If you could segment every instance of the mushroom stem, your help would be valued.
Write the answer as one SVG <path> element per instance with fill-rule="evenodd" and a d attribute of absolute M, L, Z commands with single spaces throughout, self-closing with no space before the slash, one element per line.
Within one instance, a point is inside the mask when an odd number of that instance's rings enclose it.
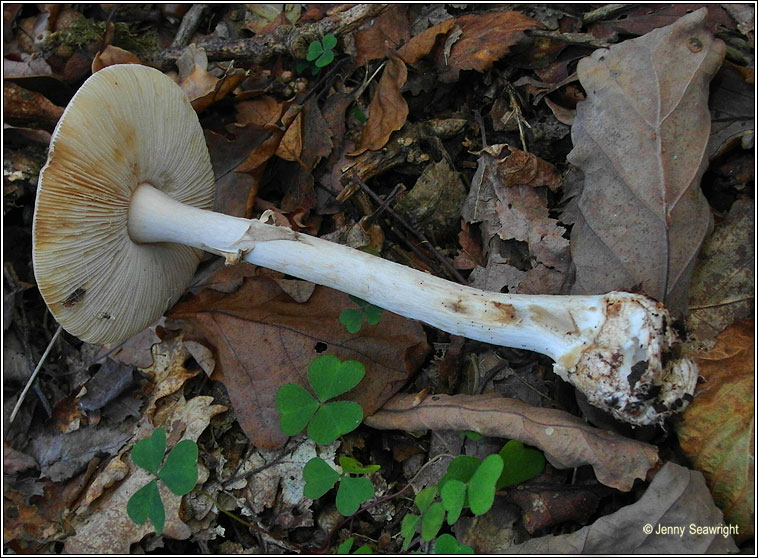
<path fill-rule="evenodd" d="M 667 314 L 663 307 L 647 297 L 619 292 L 593 296 L 517 295 L 488 292 L 464 286 L 328 241 L 258 221 L 236 218 L 184 205 L 148 184 L 143 184 L 133 194 L 128 217 L 129 235 L 137 243 L 169 242 L 183 244 L 225 256 L 231 262 L 239 259 L 351 294 L 394 313 L 423 322 L 450 333 L 496 345 L 531 350 L 548 356 L 555 361 L 555 371 L 583 391 L 592 403 L 610 411 L 623 420 L 640 424 L 655 422 L 684 404 L 682 398 L 692 393 L 697 374 L 690 360 L 664 359 L 676 338 L 669 326 Z M 653 402 L 662 404 L 653 410 Z"/>

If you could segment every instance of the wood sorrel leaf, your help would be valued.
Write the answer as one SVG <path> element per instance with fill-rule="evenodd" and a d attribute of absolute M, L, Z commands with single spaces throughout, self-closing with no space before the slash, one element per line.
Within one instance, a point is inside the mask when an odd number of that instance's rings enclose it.
<path fill-rule="evenodd" d="M 140 440 L 135 445 L 132 451 L 131 456 L 134 463 L 152 473 L 157 475 L 166 447 L 166 433 L 164 429 L 159 427 L 155 429 L 151 437 Z"/>
<path fill-rule="evenodd" d="M 159 477 L 174 494 L 181 496 L 190 492 L 194 487 L 197 482 L 198 478 L 197 462 L 198 458 L 198 446 L 193 440 L 180 440 L 169 453 L 169 454 L 163 467 L 158 474 Z"/>
<path fill-rule="evenodd" d="M 313 360 L 309 366 L 308 371 L 309 380 L 320 401 L 324 402 L 348 391 L 357 385 L 363 378 L 365 374 L 365 368 L 361 362 L 349 360 L 343 362 L 338 358 L 332 355 L 322 355 Z"/>
<path fill-rule="evenodd" d="M 280 415 L 280 427 L 284 433 L 291 436 L 297 434 L 302 431 L 311 419 L 319 406 L 318 401 L 302 387 L 296 384 L 285 384 L 278 390 L 276 398 L 276 405 Z"/>
<path fill-rule="evenodd" d="M 499 455 L 493 454 L 485 458 L 474 473 L 469 482 L 468 496 L 470 510 L 476 515 L 480 515 L 486 513 L 491 507 L 494 501 L 496 483 L 503 469 L 503 460 Z"/>
<path fill-rule="evenodd" d="M 156 534 L 160 535 L 163 529 L 165 522 L 165 510 L 157 486 L 157 480 L 153 479 L 152 481 L 140 489 L 132 495 L 127 504 L 127 513 L 134 522 L 140 525 L 144 524 L 147 519 L 150 519 L 154 526 Z"/>
<path fill-rule="evenodd" d="M 356 403 L 348 401 L 338 401 L 324 404 L 317 410 L 308 426 L 308 436 L 318 444 L 324 445 L 332 443 L 340 436 L 354 430 L 361 422 L 363 418 L 363 412 L 360 406 Z"/>
<path fill-rule="evenodd" d="M 339 474 L 321 458 L 315 457 L 307 462 L 303 470 L 303 477 L 306 482 L 303 493 L 306 498 L 317 499 L 324 495 L 332 488 L 339 478 Z"/>

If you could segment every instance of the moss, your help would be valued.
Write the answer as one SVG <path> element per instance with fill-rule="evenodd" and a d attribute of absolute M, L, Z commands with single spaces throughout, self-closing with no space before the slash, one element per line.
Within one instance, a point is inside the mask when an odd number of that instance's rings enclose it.
<path fill-rule="evenodd" d="M 106 27 L 106 22 L 96 21 L 83 17 L 73 22 L 68 28 L 51 34 L 45 44 L 45 48 L 51 50 L 59 46 L 81 47 L 94 44 L 101 40 L 104 35 Z M 126 23 L 116 21 L 112 44 L 129 51 L 137 53 L 142 51 L 153 50 L 159 48 L 157 33 L 151 30 L 138 34 L 133 34 Z"/>

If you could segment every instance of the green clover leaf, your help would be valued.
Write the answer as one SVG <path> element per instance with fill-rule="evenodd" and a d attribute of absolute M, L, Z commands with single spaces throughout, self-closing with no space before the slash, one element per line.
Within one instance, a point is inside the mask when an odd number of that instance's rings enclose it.
<path fill-rule="evenodd" d="M 140 525 L 144 524 L 147 519 L 150 519 L 155 529 L 156 534 L 160 535 L 164 527 L 165 521 L 165 512 L 158 488 L 156 478 L 140 489 L 131 496 L 127 504 L 127 514 L 134 522 Z"/>

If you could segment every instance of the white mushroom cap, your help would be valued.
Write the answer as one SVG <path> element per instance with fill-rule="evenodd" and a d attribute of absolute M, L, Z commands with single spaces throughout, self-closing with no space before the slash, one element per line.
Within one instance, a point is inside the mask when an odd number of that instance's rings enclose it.
<path fill-rule="evenodd" d="M 214 177 L 204 136 L 196 114 L 182 90 L 160 71 L 140 65 L 114 65 L 98 71 L 83 84 L 67 107 L 52 136 L 48 159 L 40 174 L 33 225 L 33 264 L 38 287 L 53 315 L 68 332 L 88 342 L 107 343 L 125 339 L 154 322 L 166 307 L 174 303 L 186 288 L 198 264 L 201 252 L 186 246 L 165 243 L 140 245 L 131 240 L 126 227 L 132 192 L 141 184 L 148 183 L 182 203 L 207 210 L 213 205 Z"/>

